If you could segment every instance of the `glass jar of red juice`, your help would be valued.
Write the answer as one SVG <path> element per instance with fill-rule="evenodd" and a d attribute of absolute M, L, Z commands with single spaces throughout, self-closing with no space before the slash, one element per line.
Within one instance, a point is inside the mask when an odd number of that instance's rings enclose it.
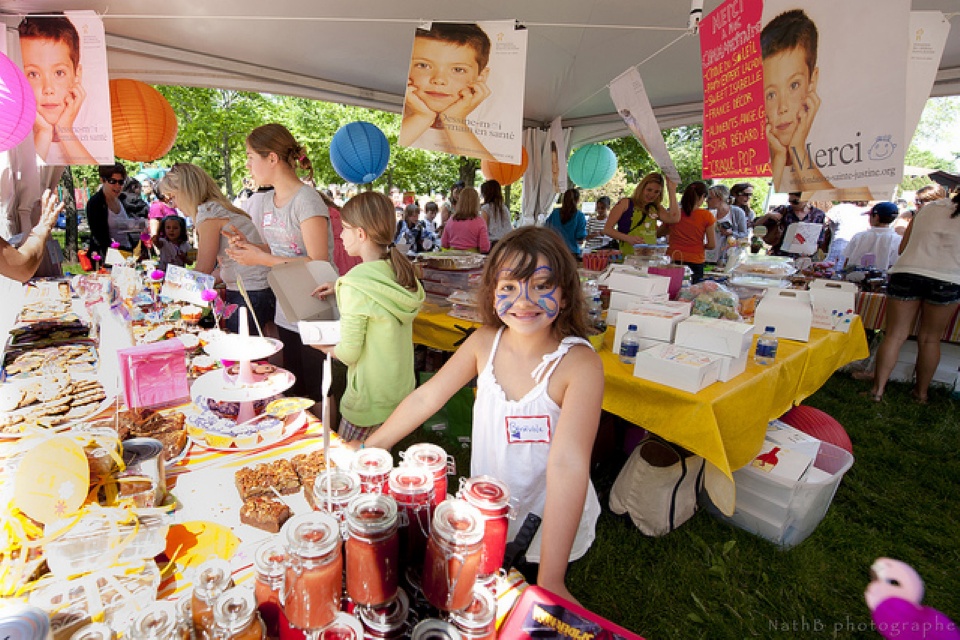
<path fill-rule="evenodd" d="M 449 620 L 461 633 L 465 640 L 494 640 L 496 636 L 496 621 L 497 605 L 495 596 L 491 590 L 478 584 L 474 586 L 472 602 L 466 608 L 451 613 Z"/>
<path fill-rule="evenodd" d="M 402 588 L 398 588 L 396 595 L 392 600 L 382 605 L 373 607 L 361 606 L 357 608 L 356 614 L 363 625 L 366 638 L 372 640 L 398 640 L 407 636 L 408 626 L 409 602 L 407 594 Z"/>
<path fill-rule="evenodd" d="M 198 566 L 193 588 L 193 595 L 191 601 L 191 613 L 193 621 L 195 635 L 198 639 L 211 638 L 214 626 L 213 605 L 218 597 L 232 585 L 231 569 L 228 561 L 218 558 L 214 558 L 204 562 Z"/>
<path fill-rule="evenodd" d="M 343 579 L 343 561 L 341 553 L 340 524 L 333 515 L 323 512 L 312 512 L 292 517 L 282 526 L 280 534 L 287 552 L 283 607 L 283 611 L 291 625 L 301 630 L 318 630 L 330 624 L 339 610 Z"/>
<path fill-rule="evenodd" d="M 389 474 L 393 467 L 393 458 L 388 450 L 372 447 L 359 450 L 353 460 L 350 468 L 360 476 L 362 493 L 386 493 Z"/>
<path fill-rule="evenodd" d="M 447 454 L 443 448 L 437 445 L 429 443 L 418 443 L 407 448 L 401 455 L 404 465 L 413 465 L 425 467 L 430 473 L 434 483 L 433 505 L 437 506 L 446 499 L 448 483 L 447 476 L 455 473 L 455 464 L 453 458 Z"/>
<path fill-rule="evenodd" d="M 427 469 L 417 466 L 407 466 L 396 467 L 390 473 L 388 484 L 390 494 L 396 501 L 398 508 L 401 565 L 418 567 L 422 565 L 434 510 L 433 498 L 435 485 Z"/>
<path fill-rule="evenodd" d="M 482 544 L 484 529 L 483 517 L 477 509 L 465 501 L 457 499 L 448 499 L 436 508 L 425 555 L 422 585 L 424 595 L 431 605 L 443 611 L 449 612 L 465 608 L 472 602 L 473 587 L 478 577 L 482 553 Z"/>
<path fill-rule="evenodd" d="M 345 544 L 346 564 L 346 586 L 348 595 L 358 605 L 382 605 L 395 597 L 399 581 L 399 547 L 397 502 L 390 495 L 362 494 L 350 502 L 346 510 L 346 521 L 348 536 Z"/>
<path fill-rule="evenodd" d="M 265 626 L 258 613 L 254 590 L 245 586 L 228 589 L 217 600 L 214 605 L 215 637 L 219 640 L 264 640 Z"/>
<path fill-rule="evenodd" d="M 508 519 L 510 515 L 510 496 L 509 489 L 505 483 L 490 476 L 479 476 L 463 480 L 458 496 L 479 510 L 484 519 L 483 554 L 480 569 L 480 578 L 485 578 L 496 573 L 503 563 L 508 529 Z"/>
<path fill-rule="evenodd" d="M 347 504 L 361 492 L 361 481 L 357 473 L 346 469 L 338 468 L 322 472 L 314 481 L 314 503 L 319 511 L 332 514 L 340 524 L 344 522 L 344 514 Z"/>

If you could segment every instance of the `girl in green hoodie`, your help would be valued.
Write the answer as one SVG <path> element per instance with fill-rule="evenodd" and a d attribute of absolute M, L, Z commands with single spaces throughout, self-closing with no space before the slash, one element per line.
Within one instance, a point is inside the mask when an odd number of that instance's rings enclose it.
<path fill-rule="evenodd" d="M 347 387 L 340 404 L 342 418 L 338 431 L 343 440 L 365 440 L 415 388 L 413 357 L 412 324 L 424 300 L 424 293 L 409 259 L 398 250 L 393 242 L 395 222 L 394 206 L 388 197 L 378 192 L 362 192 L 347 202 L 341 211 L 343 244 L 348 255 L 360 257 L 363 261 L 333 283 L 324 283 L 312 293 L 321 298 L 335 292 L 341 318 L 341 340 L 337 345 L 319 348 L 347 365 Z"/>

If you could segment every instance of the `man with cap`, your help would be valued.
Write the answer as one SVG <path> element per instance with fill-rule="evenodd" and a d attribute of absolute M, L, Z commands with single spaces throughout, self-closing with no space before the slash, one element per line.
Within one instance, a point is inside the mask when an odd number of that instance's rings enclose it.
<path fill-rule="evenodd" d="M 870 228 L 854 235 L 843 251 L 843 256 L 845 260 L 844 268 L 849 270 L 861 266 L 863 256 L 870 254 L 874 256 L 873 266 L 884 271 L 888 270 L 897 260 L 899 253 L 899 248 L 902 238 L 891 226 L 899 214 L 899 209 L 893 202 L 883 201 L 875 204 L 869 211 L 869 218 Z"/>

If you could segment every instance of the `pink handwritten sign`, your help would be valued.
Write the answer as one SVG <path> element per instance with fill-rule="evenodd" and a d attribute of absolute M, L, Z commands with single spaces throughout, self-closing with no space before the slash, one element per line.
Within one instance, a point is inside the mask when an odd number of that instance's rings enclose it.
<path fill-rule="evenodd" d="M 708 178 L 755 177 L 771 175 L 769 151 L 766 139 L 763 93 L 763 71 L 760 47 L 762 0 L 727 0 L 702 20 L 699 28 L 704 86 L 703 175 Z"/>

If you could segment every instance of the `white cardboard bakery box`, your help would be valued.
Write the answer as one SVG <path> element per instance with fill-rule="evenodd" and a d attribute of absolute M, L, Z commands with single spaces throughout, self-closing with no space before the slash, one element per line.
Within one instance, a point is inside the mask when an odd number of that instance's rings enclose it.
<path fill-rule="evenodd" d="M 721 360 L 721 366 L 718 378 L 720 382 L 727 382 L 744 372 L 751 353 L 749 348 L 740 355 L 736 357 L 730 356 L 720 356 Z"/>
<path fill-rule="evenodd" d="M 679 345 L 716 354 L 738 358 L 750 350 L 755 327 L 745 323 L 696 315 L 692 315 L 676 325 L 675 342 Z"/>
<path fill-rule="evenodd" d="M 616 330 L 614 344 L 614 351 L 618 353 L 621 339 L 631 324 L 635 324 L 639 335 L 644 338 L 670 343 L 674 340 L 675 326 L 690 315 L 690 302 L 668 302 L 664 303 L 646 303 L 625 311 L 619 311 L 617 315 Z"/>
<path fill-rule="evenodd" d="M 774 327 L 776 337 L 807 342 L 809 338 L 813 314 L 813 309 L 810 292 L 791 289 L 769 289 L 758 305 L 754 317 L 754 326 L 757 334 L 764 332 L 766 326 Z"/>
<path fill-rule="evenodd" d="M 851 325 L 852 318 L 855 314 L 857 287 L 854 283 L 821 279 L 817 279 L 812 282 L 809 289 L 813 303 L 813 313 L 812 326 L 817 328 L 840 331 L 846 333 Z"/>
<path fill-rule="evenodd" d="M 821 440 L 779 420 L 773 420 L 768 425 L 765 439 L 808 456 L 812 459 L 816 459 L 821 444 Z"/>
<path fill-rule="evenodd" d="M 648 296 L 662 294 L 669 295 L 669 288 L 670 278 L 663 276 L 646 274 L 636 268 L 620 265 L 611 265 L 598 279 L 598 284 L 606 286 L 612 291 L 618 291 L 640 296 Z"/>
<path fill-rule="evenodd" d="M 664 344 L 637 353 L 633 376 L 692 393 L 696 393 L 707 386 L 717 381 L 720 368 L 720 359 L 717 355 L 669 344 Z"/>

